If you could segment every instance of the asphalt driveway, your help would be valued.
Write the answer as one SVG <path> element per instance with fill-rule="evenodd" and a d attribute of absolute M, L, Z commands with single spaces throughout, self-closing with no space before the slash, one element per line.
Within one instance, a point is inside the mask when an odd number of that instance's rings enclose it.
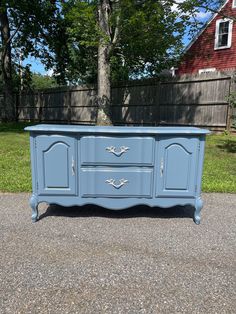
<path fill-rule="evenodd" d="M 205 203 L 202 213 L 202 223 L 198 226 L 193 223 L 191 208 L 154 209 L 142 206 L 119 212 L 110 211 L 94 206 L 67 208 L 56 206 L 48 207 L 44 204 L 40 205 L 41 219 L 35 224 L 31 223 L 31 211 L 28 204 L 29 194 L 0 194 L 0 313 L 64 313 L 191 313 L 236 313 L 236 194 L 203 194 Z"/>

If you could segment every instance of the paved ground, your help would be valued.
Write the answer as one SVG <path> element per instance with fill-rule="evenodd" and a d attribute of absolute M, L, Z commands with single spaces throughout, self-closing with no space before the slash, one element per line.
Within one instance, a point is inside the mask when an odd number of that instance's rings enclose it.
<path fill-rule="evenodd" d="M 198 226 L 193 223 L 190 208 L 152 209 L 145 207 L 137 207 L 124 212 L 113 212 L 93 206 L 80 208 L 68 208 L 40 206 L 41 220 L 35 224 L 31 223 L 28 201 L 29 194 L 0 194 L 0 313 L 64 313 L 179 313 L 236 313 L 236 230 L 235 226 L 236 216 L 236 194 L 203 194 L 205 204 L 202 215 L 202 223 Z"/>

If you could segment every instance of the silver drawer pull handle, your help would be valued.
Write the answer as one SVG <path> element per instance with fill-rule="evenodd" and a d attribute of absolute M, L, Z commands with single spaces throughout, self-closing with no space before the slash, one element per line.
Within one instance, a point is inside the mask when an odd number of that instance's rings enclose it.
<path fill-rule="evenodd" d="M 111 185 L 115 188 L 118 189 L 120 188 L 127 183 L 128 183 L 128 180 L 124 179 L 120 179 L 119 182 L 119 184 L 116 184 L 115 181 L 117 180 L 113 179 L 108 179 L 110 180 L 106 180 L 105 182 Z"/>
<path fill-rule="evenodd" d="M 106 147 L 106 149 L 109 153 L 113 153 L 115 156 L 120 157 L 123 153 L 127 152 L 130 148 L 125 146 L 121 146 L 119 150 L 116 150 L 116 147 L 112 146 L 108 147 Z"/>
<path fill-rule="evenodd" d="M 164 162 L 162 157 L 160 165 L 160 176 L 162 177 L 163 176 L 164 166 Z"/>
<path fill-rule="evenodd" d="M 76 175 L 75 174 L 75 162 L 73 156 L 72 157 L 72 161 L 71 165 L 72 171 L 72 176 Z"/>

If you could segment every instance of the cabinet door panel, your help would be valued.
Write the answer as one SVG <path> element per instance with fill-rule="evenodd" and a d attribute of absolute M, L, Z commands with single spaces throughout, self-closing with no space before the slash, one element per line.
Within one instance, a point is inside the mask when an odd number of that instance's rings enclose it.
<path fill-rule="evenodd" d="M 48 194 L 54 195 L 55 194 L 61 194 L 76 195 L 76 186 L 75 163 L 75 142 L 74 138 L 67 136 L 50 136 L 42 135 L 37 137 L 37 156 L 38 190 L 39 195 Z"/>
<path fill-rule="evenodd" d="M 159 143 L 157 169 L 158 172 L 157 177 L 158 177 L 157 184 L 157 196 L 194 196 L 195 192 L 197 158 L 198 138 L 185 137 L 187 138 L 163 138 Z"/>

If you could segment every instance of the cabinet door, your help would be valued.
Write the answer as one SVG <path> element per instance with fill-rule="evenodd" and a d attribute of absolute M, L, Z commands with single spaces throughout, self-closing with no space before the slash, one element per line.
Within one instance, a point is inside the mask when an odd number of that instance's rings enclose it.
<path fill-rule="evenodd" d="M 198 144 L 198 139 L 191 137 L 180 137 L 178 138 L 161 138 L 158 144 L 157 171 L 157 181 L 156 186 L 157 191 L 156 196 L 180 197 L 189 197 L 194 196 L 195 192 L 196 177 Z"/>
<path fill-rule="evenodd" d="M 76 195 L 76 171 L 75 140 L 73 137 L 58 135 L 41 135 L 36 137 L 37 165 L 37 172 L 38 194 L 43 195 L 47 194 L 54 195 L 60 194 L 61 195 Z"/>

